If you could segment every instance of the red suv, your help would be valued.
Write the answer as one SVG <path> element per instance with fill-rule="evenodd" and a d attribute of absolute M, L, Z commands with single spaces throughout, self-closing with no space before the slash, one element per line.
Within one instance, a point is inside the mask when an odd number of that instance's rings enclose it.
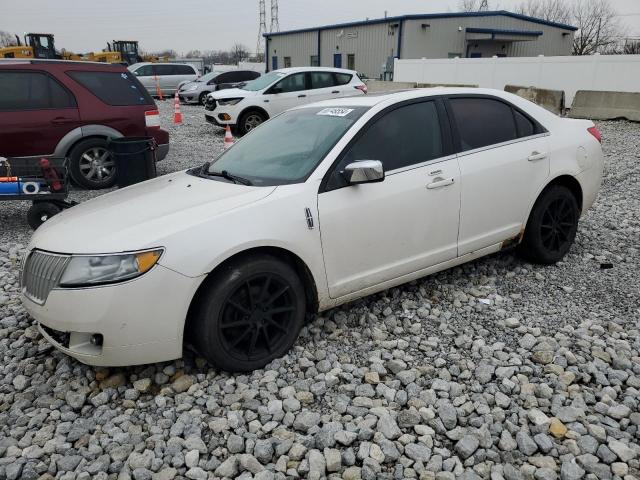
<path fill-rule="evenodd" d="M 93 190 L 113 186 L 117 178 L 116 167 L 106 148 L 108 138 L 139 136 L 153 136 L 158 144 L 157 160 L 162 160 L 169 151 L 169 133 L 160 128 L 160 116 L 154 101 L 137 79 L 123 65 L 51 60 L 0 60 L 0 157 L 25 158 L 66 157 L 70 158 L 69 171 L 74 183 Z"/>

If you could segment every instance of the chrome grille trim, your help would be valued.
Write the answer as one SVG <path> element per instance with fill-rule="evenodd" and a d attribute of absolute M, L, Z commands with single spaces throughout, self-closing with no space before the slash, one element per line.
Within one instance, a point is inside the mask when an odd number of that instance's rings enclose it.
<path fill-rule="evenodd" d="M 23 293 L 30 299 L 36 303 L 43 305 L 46 301 L 51 290 L 56 287 L 63 273 L 70 258 L 70 255 L 65 255 L 55 254 L 34 250 L 27 256 L 21 278 L 22 289 Z"/>

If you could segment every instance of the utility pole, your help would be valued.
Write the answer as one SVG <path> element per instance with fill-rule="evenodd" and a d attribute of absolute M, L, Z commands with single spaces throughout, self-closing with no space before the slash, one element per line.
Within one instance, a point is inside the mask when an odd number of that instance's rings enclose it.
<path fill-rule="evenodd" d="M 482 0 L 479 9 L 479 11 L 488 11 L 489 9 L 488 0 Z"/>
<path fill-rule="evenodd" d="M 270 32 L 278 32 L 280 31 L 278 15 L 278 0 L 271 0 L 271 17 Z"/>
<path fill-rule="evenodd" d="M 259 17 L 260 21 L 258 37 L 256 49 L 256 57 L 259 57 L 265 50 L 264 36 L 262 35 L 266 33 L 266 0 L 259 0 Z"/>

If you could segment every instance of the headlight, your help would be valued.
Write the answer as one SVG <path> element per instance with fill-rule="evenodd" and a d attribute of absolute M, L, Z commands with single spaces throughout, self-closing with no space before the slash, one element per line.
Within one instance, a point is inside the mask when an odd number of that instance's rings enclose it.
<path fill-rule="evenodd" d="M 197 89 L 198 87 L 198 85 L 194 84 L 190 85 L 188 85 L 184 87 L 183 86 L 183 91 L 193 91 Z"/>
<path fill-rule="evenodd" d="M 224 106 L 235 105 L 239 103 L 239 102 L 243 100 L 243 98 L 232 98 L 228 99 L 218 99 L 217 101 L 219 106 Z"/>
<path fill-rule="evenodd" d="M 60 287 L 67 287 L 90 286 L 120 282 L 138 277 L 150 270 L 157 263 L 163 251 L 162 249 L 122 254 L 91 256 L 73 256 L 66 267 L 59 283 Z"/>

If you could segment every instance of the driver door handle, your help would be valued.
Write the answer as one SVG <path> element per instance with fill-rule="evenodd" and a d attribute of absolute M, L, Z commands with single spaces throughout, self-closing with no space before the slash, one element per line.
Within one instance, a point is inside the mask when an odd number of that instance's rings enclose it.
<path fill-rule="evenodd" d="M 537 151 L 535 151 L 527 158 L 529 162 L 530 161 L 535 161 L 542 160 L 547 158 L 547 154 L 545 153 L 541 153 Z"/>
<path fill-rule="evenodd" d="M 304 98 L 308 95 L 304 94 L 300 94 L 302 95 L 298 95 L 298 98 Z"/>
<path fill-rule="evenodd" d="M 57 117 L 51 120 L 52 125 L 53 124 L 58 125 L 64 124 L 71 123 L 75 121 L 73 118 L 59 117 Z"/>
<path fill-rule="evenodd" d="M 454 178 L 443 179 L 442 177 L 438 177 L 431 183 L 427 184 L 427 189 L 436 189 L 446 187 L 454 184 Z"/>

